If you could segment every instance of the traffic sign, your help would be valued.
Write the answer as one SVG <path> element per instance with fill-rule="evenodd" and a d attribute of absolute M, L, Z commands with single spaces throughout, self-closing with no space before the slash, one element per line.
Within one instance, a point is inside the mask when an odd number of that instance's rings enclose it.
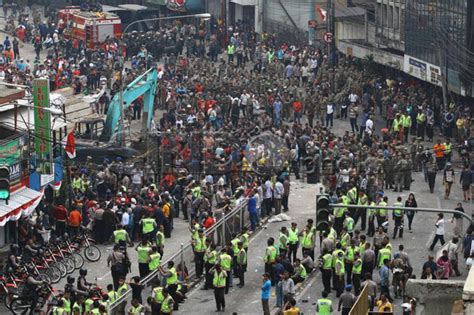
<path fill-rule="evenodd" d="M 333 39 L 333 34 L 329 32 L 326 32 L 324 35 L 324 41 L 327 43 L 331 43 Z"/>
<path fill-rule="evenodd" d="M 308 28 L 313 28 L 314 30 L 317 26 L 317 21 L 315 20 L 309 20 L 308 23 Z"/>

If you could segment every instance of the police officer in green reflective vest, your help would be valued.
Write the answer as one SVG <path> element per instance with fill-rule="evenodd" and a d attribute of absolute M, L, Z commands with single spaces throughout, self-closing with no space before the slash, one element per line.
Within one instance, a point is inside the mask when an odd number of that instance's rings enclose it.
<path fill-rule="evenodd" d="M 229 290 L 231 273 L 232 267 L 232 258 L 227 252 L 227 248 L 223 248 L 219 257 L 218 263 L 222 269 L 222 270 L 226 272 L 227 277 L 225 287 L 225 294 L 227 294 Z"/>
<path fill-rule="evenodd" d="M 273 266 L 275 263 L 277 255 L 276 249 L 274 246 L 274 239 L 270 237 L 267 241 L 267 246 L 264 257 L 265 269 L 265 273 L 267 273 L 271 275 L 271 283 L 273 287 L 275 284 L 275 278 L 273 270 Z"/>
<path fill-rule="evenodd" d="M 325 248 L 323 254 L 321 257 L 321 262 L 322 280 L 325 292 L 330 292 L 331 290 L 332 265 L 333 258 L 331 253 L 326 249 Z"/>
<path fill-rule="evenodd" d="M 132 247 L 133 245 L 133 244 L 127 232 L 120 223 L 119 225 L 118 223 L 117 228 L 113 233 L 110 241 L 114 243 L 115 244 L 125 245 L 125 243 L 130 244 Z"/>
<path fill-rule="evenodd" d="M 321 315 L 329 315 L 333 314 L 333 311 L 332 302 L 328 297 L 329 292 L 325 290 L 325 291 L 322 292 L 322 298 L 317 300 L 316 307 L 316 314 Z"/>
<path fill-rule="evenodd" d="M 203 229 L 199 229 L 198 232 L 198 236 L 193 239 L 192 242 L 194 253 L 195 266 L 196 274 L 197 277 L 201 277 L 203 272 L 204 266 L 204 256 L 206 249 L 206 237 Z"/>
<path fill-rule="evenodd" d="M 176 292 L 178 288 L 178 277 L 176 269 L 174 266 L 174 261 L 168 261 L 167 266 L 167 270 L 164 270 L 161 265 L 159 268 L 160 272 L 166 279 L 166 288 L 173 301 L 177 301 L 176 294 Z M 176 310 L 178 309 L 178 303 L 173 303 L 173 309 Z M 162 306 L 162 313 L 163 311 L 163 304 Z M 166 301 L 166 296 L 165 299 Z"/>
<path fill-rule="evenodd" d="M 149 265 L 150 259 L 151 247 L 146 238 L 143 238 L 142 241 L 136 248 L 138 255 L 138 260 L 139 274 L 141 278 L 145 277 L 149 272 Z"/>
<path fill-rule="evenodd" d="M 214 266 L 216 264 L 217 258 L 216 244 L 211 244 L 211 242 L 208 238 L 206 241 L 206 251 L 204 256 L 205 268 L 206 275 L 205 278 L 205 284 L 203 288 L 201 289 L 205 290 L 208 290 L 212 285 L 212 275 L 210 271 Z"/>
<path fill-rule="evenodd" d="M 151 214 L 147 213 L 146 213 L 144 218 L 141 219 L 140 224 L 142 227 L 142 239 L 153 241 L 153 233 L 155 230 L 157 226 L 155 220 L 156 219 L 151 218 Z"/>
<path fill-rule="evenodd" d="M 225 308 L 225 293 L 227 274 L 225 270 L 222 270 L 221 266 L 217 263 L 216 265 L 212 271 L 213 275 L 213 283 L 215 298 L 217 312 L 221 312 L 220 311 L 224 312 Z"/>
<path fill-rule="evenodd" d="M 161 286 L 159 281 L 157 281 L 153 284 L 152 295 L 152 301 L 151 305 L 152 309 L 152 314 L 160 314 L 161 307 L 163 300 L 164 302 L 164 297 L 163 292 L 164 288 Z"/>
<path fill-rule="evenodd" d="M 57 306 L 54 307 L 52 313 L 54 315 L 63 315 L 68 314 L 65 309 L 64 306 L 64 302 L 62 300 L 58 300 L 57 302 Z"/>
<path fill-rule="evenodd" d="M 158 250 L 157 246 L 153 246 L 152 245 L 151 250 L 149 257 L 150 258 L 148 266 L 149 267 L 149 271 L 152 272 L 157 269 L 160 266 L 161 262 L 161 255 L 158 251 Z"/>
<path fill-rule="evenodd" d="M 242 288 L 245 284 L 245 280 L 244 276 L 246 271 L 247 271 L 247 254 L 244 248 L 243 247 L 243 242 L 239 242 L 238 245 L 238 253 L 236 254 L 237 258 L 236 260 L 238 273 L 239 281 L 238 287 Z"/>
<path fill-rule="evenodd" d="M 171 314 L 174 308 L 175 310 L 176 308 L 176 304 L 177 304 L 171 295 L 170 291 L 169 293 L 169 288 L 165 288 L 162 292 L 163 292 L 163 297 L 164 297 L 163 301 L 161 305 L 161 315 Z"/>

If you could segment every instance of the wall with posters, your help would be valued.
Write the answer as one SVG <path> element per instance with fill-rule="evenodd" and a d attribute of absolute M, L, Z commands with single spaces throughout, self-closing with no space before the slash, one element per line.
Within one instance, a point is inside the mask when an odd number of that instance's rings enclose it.
<path fill-rule="evenodd" d="M 440 86 L 442 86 L 442 82 L 441 71 L 440 67 L 434 65 L 413 57 L 405 54 L 404 57 L 404 64 L 403 71 L 415 77 L 433 84 Z"/>
<path fill-rule="evenodd" d="M 7 164 L 10 168 L 10 183 L 11 191 L 15 191 L 26 183 L 28 182 L 28 161 L 29 152 L 28 145 L 28 134 L 18 134 L 18 135 L 0 141 L 0 165 Z"/>

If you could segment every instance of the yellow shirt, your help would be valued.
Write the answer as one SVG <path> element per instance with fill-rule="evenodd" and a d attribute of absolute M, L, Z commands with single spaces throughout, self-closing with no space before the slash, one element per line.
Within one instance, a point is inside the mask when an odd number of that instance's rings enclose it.
<path fill-rule="evenodd" d="M 293 307 L 287 310 L 283 311 L 283 315 L 299 315 L 300 311 L 299 308 L 295 307 Z"/>
<path fill-rule="evenodd" d="M 390 302 L 388 301 L 387 300 L 384 304 L 380 299 L 376 304 L 379 312 L 393 312 L 393 308 Z"/>
<path fill-rule="evenodd" d="M 170 208 L 168 204 L 166 204 L 168 203 L 164 204 L 162 209 L 163 215 L 167 218 L 169 218 L 170 212 Z"/>

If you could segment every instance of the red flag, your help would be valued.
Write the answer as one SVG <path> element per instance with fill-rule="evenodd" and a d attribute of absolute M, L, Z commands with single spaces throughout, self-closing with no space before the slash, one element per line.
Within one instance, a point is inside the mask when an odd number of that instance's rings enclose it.
<path fill-rule="evenodd" d="M 322 9 L 318 3 L 317 8 L 317 10 L 319 14 L 321 17 L 322 21 L 326 21 L 327 11 Z"/>
<path fill-rule="evenodd" d="M 74 159 L 76 156 L 75 139 L 74 134 L 74 130 L 67 135 L 67 139 L 65 145 L 65 149 L 66 153 L 70 159 Z"/>

